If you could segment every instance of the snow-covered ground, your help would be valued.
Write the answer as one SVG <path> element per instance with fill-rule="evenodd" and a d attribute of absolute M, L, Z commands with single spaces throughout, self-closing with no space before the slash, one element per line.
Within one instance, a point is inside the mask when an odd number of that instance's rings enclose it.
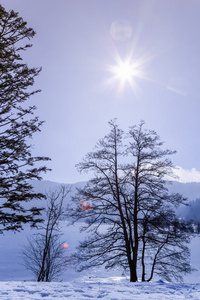
<path fill-rule="evenodd" d="M 90 279 L 87 277 L 83 277 L 83 278 L 69 282 L 53 282 L 49 283 L 23 282 L 17 282 L 13 281 L 9 282 L 0 282 L 0 299 L 9 300 L 17 300 L 22 299 L 27 300 L 29 299 L 34 300 L 47 299 L 45 300 L 56 299 L 75 299 L 73 300 L 84 299 L 131 300 L 138 300 L 155 299 L 159 300 L 168 299 L 178 300 L 185 299 L 193 299 L 197 300 L 200 299 L 200 284 L 170 284 L 160 281 L 152 283 L 131 283 L 124 279 L 120 280 L 116 280 L 119 278 L 112 278 L 98 279 L 100 278 Z"/>
<path fill-rule="evenodd" d="M 200 272 L 197 271 L 190 275 L 184 277 L 184 283 L 167 283 L 156 278 L 150 283 L 129 283 L 128 274 L 122 274 L 122 270 L 105 271 L 103 268 L 99 268 L 78 273 L 71 267 L 67 268 L 60 281 L 48 283 L 37 283 L 32 274 L 27 271 L 23 265 L 23 261 L 20 255 L 20 250 L 26 242 L 26 237 L 31 235 L 32 231 L 27 228 L 23 232 L 15 234 L 9 232 L 5 235 L 0 237 L 0 299 L 7 300 L 15 300 L 22 299 L 26 300 L 55 299 L 105 299 L 112 300 L 117 299 L 121 300 L 132 299 L 136 300 L 141 299 L 143 300 L 148 299 L 174 299 L 191 299 L 200 300 Z M 63 239 L 69 246 L 66 250 L 69 255 L 74 251 L 78 243 L 85 235 L 79 232 L 80 224 L 68 227 L 63 221 L 62 226 L 64 235 Z M 200 236 L 192 240 L 191 247 L 191 262 L 192 266 L 200 270 L 200 257 L 199 253 L 200 245 Z"/>

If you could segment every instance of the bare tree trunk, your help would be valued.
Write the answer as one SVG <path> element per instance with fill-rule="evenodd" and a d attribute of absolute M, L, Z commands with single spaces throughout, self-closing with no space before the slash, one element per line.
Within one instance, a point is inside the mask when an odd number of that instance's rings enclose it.
<path fill-rule="evenodd" d="M 133 260 L 131 264 L 131 276 L 130 281 L 132 282 L 136 282 L 137 280 L 137 269 L 138 251 L 138 241 L 139 243 L 138 236 L 138 189 L 139 181 L 138 183 L 139 171 L 139 154 L 138 152 L 137 163 L 136 173 L 135 180 L 135 184 L 134 207 L 134 243 L 133 256 Z"/>
<path fill-rule="evenodd" d="M 39 275 L 38 276 L 37 282 L 38 280 L 38 282 L 43 281 L 44 281 L 45 273 L 45 264 L 47 251 L 45 246 L 45 248 L 43 252 L 42 263 Z"/>
<path fill-rule="evenodd" d="M 145 235 L 147 227 L 147 223 L 145 219 L 144 218 L 143 228 L 143 232 L 142 241 L 143 245 L 142 250 L 142 256 L 141 260 L 142 264 L 142 282 L 146 281 L 145 278 L 145 274 L 146 276 L 145 271 L 145 250 L 146 246 Z"/>
<path fill-rule="evenodd" d="M 133 259 L 135 260 L 131 260 L 130 263 L 129 268 L 130 266 L 130 282 L 137 282 L 137 260 Z"/>
<path fill-rule="evenodd" d="M 142 257 L 142 281 L 145 281 L 145 264 L 144 260 L 145 254 L 145 241 L 143 236 L 143 242 Z"/>

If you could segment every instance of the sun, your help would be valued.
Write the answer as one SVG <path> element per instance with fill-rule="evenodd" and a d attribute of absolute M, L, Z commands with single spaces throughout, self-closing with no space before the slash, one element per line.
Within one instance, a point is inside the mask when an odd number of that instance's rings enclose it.
<path fill-rule="evenodd" d="M 118 55 L 115 61 L 115 65 L 109 65 L 108 68 L 109 73 L 111 73 L 111 77 L 110 78 L 107 82 L 107 84 L 111 86 L 116 86 L 117 84 L 117 92 L 118 94 L 122 93 L 127 85 L 131 87 L 134 91 L 137 89 L 136 78 L 138 77 L 142 77 L 141 66 L 141 61 L 137 60 L 138 59 L 134 60 L 130 57 L 129 57 L 124 60 L 122 60 Z"/>
<path fill-rule="evenodd" d="M 124 62 L 120 62 L 120 64 L 115 67 L 113 67 L 113 71 L 118 79 L 124 82 L 126 82 L 126 81 L 130 83 L 132 79 L 136 72 L 136 71 L 133 64 L 130 64 L 129 60 Z"/>
<path fill-rule="evenodd" d="M 113 81 L 118 82 L 118 93 L 119 93 L 123 92 L 126 85 L 128 84 L 131 88 L 135 89 L 135 80 L 139 75 L 139 71 L 137 67 L 137 63 L 131 62 L 130 58 L 124 61 L 123 61 L 120 59 L 115 66 L 112 66 L 111 71 L 113 75 Z"/>

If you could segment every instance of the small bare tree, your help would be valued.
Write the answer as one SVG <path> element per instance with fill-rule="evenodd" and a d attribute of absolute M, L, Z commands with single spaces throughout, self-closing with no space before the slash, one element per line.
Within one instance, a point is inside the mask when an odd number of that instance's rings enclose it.
<path fill-rule="evenodd" d="M 28 238 L 28 243 L 22 251 L 22 255 L 24 259 L 24 263 L 27 269 L 28 269 L 37 277 L 37 281 L 45 281 L 49 282 L 56 278 L 58 278 L 69 262 L 69 258 L 64 254 L 64 250 L 62 247 L 61 237 L 62 235 L 59 225 L 59 221 L 62 220 L 65 214 L 64 213 L 63 202 L 65 198 L 71 189 L 63 185 L 60 189 L 46 194 L 48 203 L 46 211 L 47 220 L 41 228 L 39 233 L 35 234 L 30 238 Z"/>

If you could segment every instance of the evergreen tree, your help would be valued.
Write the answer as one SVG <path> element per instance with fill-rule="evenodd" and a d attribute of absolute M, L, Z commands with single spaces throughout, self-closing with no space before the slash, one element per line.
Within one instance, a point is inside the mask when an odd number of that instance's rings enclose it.
<path fill-rule="evenodd" d="M 0 4 L 0 234 L 7 230 L 21 230 L 24 223 L 30 223 L 33 227 L 38 222 L 42 220 L 39 217 L 41 209 L 25 204 L 34 199 L 42 199 L 44 195 L 34 192 L 30 182 L 33 179 L 41 179 L 40 173 L 48 171 L 46 166 L 38 166 L 37 163 L 49 160 L 49 158 L 40 156 L 34 157 L 31 152 L 31 145 L 30 140 L 35 132 L 39 131 L 42 124 L 38 117 L 34 115 L 36 107 L 30 104 L 29 97 L 39 92 L 39 90 L 31 90 L 36 76 L 40 73 L 41 68 L 30 68 L 23 61 L 21 53 L 33 45 L 27 43 L 23 44 L 25 40 L 29 40 L 36 34 L 32 28 L 27 27 L 27 23 L 12 10 L 7 12 Z"/>

